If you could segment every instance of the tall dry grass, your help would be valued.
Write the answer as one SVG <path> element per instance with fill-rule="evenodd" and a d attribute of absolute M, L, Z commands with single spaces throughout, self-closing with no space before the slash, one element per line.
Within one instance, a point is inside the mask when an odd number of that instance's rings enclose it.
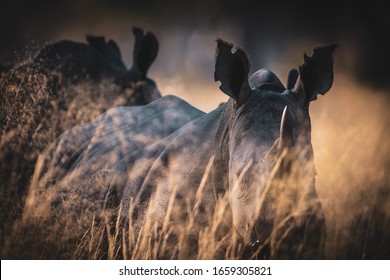
<path fill-rule="evenodd" d="M 80 239 L 66 238 L 79 230 L 78 226 L 64 227 L 60 230 L 50 228 L 44 214 L 39 218 L 27 221 L 22 221 L 17 224 L 15 233 L 22 238 L 31 238 L 21 247 L 15 246 L 14 249 L 19 250 L 20 256 L 51 258 L 92 259 L 227 259 L 238 259 L 242 257 L 244 247 L 242 241 L 235 230 L 229 217 L 229 195 L 220 198 L 209 210 L 206 217 L 202 211 L 202 202 L 206 193 L 205 189 L 213 162 L 213 158 L 211 158 L 195 195 L 194 201 L 186 200 L 184 210 L 182 201 L 177 199 L 179 185 L 172 186 L 166 211 L 163 216 L 163 221 L 154 219 L 156 206 L 159 202 L 152 196 L 145 214 L 144 221 L 133 220 L 133 208 L 137 206 L 132 202 L 128 213 L 124 213 L 121 205 L 113 209 L 104 209 L 98 210 L 89 223 L 79 235 Z M 22 248 L 37 240 L 40 245 L 36 247 L 30 247 L 30 251 L 26 255 Z M 79 213 L 79 220 L 88 221 L 88 213 Z M 63 224 L 62 217 L 57 216 L 48 223 L 58 222 Z M 33 204 L 37 202 L 28 201 Z"/>
<path fill-rule="evenodd" d="M 0 206 L 0 247 L 4 246 L 5 236 L 10 235 L 13 224 L 22 214 L 24 203 L 36 161 L 40 153 L 61 134 L 68 129 L 96 118 L 103 112 L 112 107 L 138 104 L 140 99 L 144 100 L 152 96 L 156 88 L 144 81 L 135 81 L 124 86 L 118 83 L 111 77 L 102 78 L 98 81 L 94 80 L 87 76 L 80 82 L 71 79 L 63 75 L 61 71 L 46 69 L 46 61 L 38 62 L 34 60 L 32 52 L 30 57 L 22 59 L 20 63 L 0 67 Z"/>
<path fill-rule="evenodd" d="M 161 209 L 161 202 L 152 195 L 144 215 L 139 213 L 140 220 L 134 218 L 133 211 L 137 206 L 137 200 L 132 201 L 127 213 L 123 213 L 122 203 L 116 208 L 99 208 L 100 201 L 93 201 L 94 195 L 84 188 L 100 188 L 99 183 L 88 184 L 84 185 L 74 193 L 65 198 L 59 210 L 52 204 L 51 195 L 43 196 L 49 203 L 42 201 L 42 196 L 34 201 L 29 196 L 28 205 L 36 204 L 37 207 L 26 208 L 24 219 L 16 224 L 13 238 L 6 247 L 11 256 L 22 258 L 98 259 L 217 259 L 268 258 L 318 258 L 317 247 L 309 247 L 318 242 L 307 243 L 303 240 L 313 238 L 300 229 L 306 228 L 307 215 L 311 215 L 312 201 L 305 198 L 310 189 L 305 189 L 296 178 L 303 171 L 293 167 L 286 185 L 285 177 L 278 177 L 288 152 L 283 152 L 277 160 L 266 187 L 259 200 L 272 205 L 265 207 L 259 203 L 259 213 L 273 226 L 265 225 L 255 229 L 266 231 L 265 238 L 254 245 L 244 240 L 237 232 L 231 220 L 230 195 L 228 191 L 213 204 L 206 204 L 210 199 L 210 173 L 214 163 L 214 156 L 209 160 L 197 190 L 187 190 L 185 197 L 177 196 L 179 189 L 186 186 L 170 185 L 169 198 L 166 208 Z M 249 170 L 251 162 L 238 177 L 238 184 L 245 179 L 245 173 Z M 59 185 L 51 187 L 50 192 L 62 187 L 66 184 L 66 180 Z M 163 212 L 162 219 L 156 218 L 156 208 Z M 53 213 L 42 211 L 42 207 L 47 210 L 53 209 Z M 72 199 L 82 204 L 80 209 Z M 40 212 L 30 213 L 39 208 Z M 297 231 L 303 236 L 295 236 Z M 85 190 L 87 196 L 81 194 Z M 321 238 L 321 233 L 315 238 Z"/>
<path fill-rule="evenodd" d="M 390 122 L 388 106 L 390 102 L 388 92 L 375 92 L 352 81 L 347 77 L 336 75 L 335 83 L 328 96 L 321 97 L 311 105 L 312 137 L 317 173 L 316 188 L 325 213 L 327 229 L 326 246 L 326 259 L 390 259 L 390 155 L 389 134 Z M 140 233 L 135 234 L 133 221 L 124 222 L 120 217 L 123 210 L 119 208 L 88 220 L 87 231 L 83 232 L 81 238 L 72 244 L 71 251 L 67 253 L 70 258 L 107 259 L 139 259 L 180 258 L 208 259 L 217 258 L 239 259 L 246 256 L 244 243 L 238 235 L 227 216 L 230 209 L 228 195 L 216 202 L 215 209 L 206 225 L 199 225 L 197 221 L 198 209 L 195 202 L 193 209 L 189 206 L 187 210 L 188 217 L 184 223 L 168 223 L 175 215 L 175 199 L 172 195 L 163 225 L 157 224 L 149 215 Z M 24 196 L 28 186 L 27 181 L 15 191 L 14 185 L 1 182 L 2 216 L 2 248 L 5 247 L 4 240 L 13 240 L 14 244 L 24 243 L 30 245 L 24 231 L 17 235 L 12 235 L 12 227 L 22 208 L 22 203 L 18 202 L 15 208 L 15 201 Z M 18 135 L 22 137 L 31 129 L 29 123 L 35 123 L 37 117 L 31 106 L 21 106 L 16 116 L 22 120 L 24 125 L 12 127 L 7 133 L 2 132 L 0 142 L 2 147 L 11 136 Z M 15 167 L 13 161 L 5 159 L 1 164 L 7 167 L 2 176 L 9 178 L 13 176 L 21 176 L 25 170 Z M 40 153 L 37 148 L 26 145 L 27 153 Z M 48 243 L 44 242 L 27 248 L 39 250 Z M 17 100 L 14 104 L 3 104 L 4 108 L 22 105 Z M 44 137 L 46 141 L 52 138 L 51 132 Z M 6 253 L 2 250 L 2 258 L 10 258 Z M 19 252 L 19 257 L 24 258 L 23 252 Z M 207 180 L 207 171 L 203 179 Z M 55 258 L 56 252 L 51 256 Z M 82 109 L 78 114 L 83 114 Z"/>
<path fill-rule="evenodd" d="M 216 201 L 215 205 L 203 205 L 207 193 L 205 189 L 210 176 L 210 172 L 215 158 L 211 157 L 195 195 L 195 199 L 191 201 L 189 192 L 184 210 L 182 201 L 177 196 L 179 185 L 172 186 L 168 204 L 162 220 L 156 220 L 155 213 L 159 201 L 152 195 L 143 221 L 132 220 L 135 201 L 126 216 L 130 220 L 122 220 L 122 209 L 121 205 L 114 210 L 104 211 L 99 223 L 93 218 L 89 228 L 78 243 L 74 251 L 72 246 L 68 246 L 73 259 L 99 259 L 103 258 L 114 259 L 228 259 L 257 258 L 262 256 L 275 257 L 271 255 L 259 254 L 266 246 L 271 251 L 286 250 L 284 243 L 293 227 L 298 226 L 299 222 L 291 224 L 291 219 L 299 219 L 308 207 L 304 200 L 305 191 L 298 192 L 293 188 L 286 187 L 285 181 L 278 180 L 277 174 L 287 153 L 282 153 L 276 163 L 267 184 L 265 198 L 263 193 L 260 197 L 260 201 L 271 200 L 276 204 L 270 207 L 280 213 L 272 216 L 274 228 L 263 244 L 257 244 L 253 247 L 245 242 L 235 229 L 231 219 L 230 194 L 227 192 Z M 295 244 L 290 243 L 287 251 L 296 251 L 300 255 L 302 251 L 310 251 L 312 248 L 305 248 L 303 243 Z M 293 202 L 290 194 L 283 195 L 271 190 L 272 187 L 283 188 L 288 192 L 293 192 L 295 196 L 300 197 L 300 201 Z M 237 183 L 244 179 L 245 173 L 250 168 L 250 162 L 241 174 Z M 298 170 L 292 170 L 291 185 L 296 183 L 295 178 Z M 206 215 L 202 212 L 201 207 L 206 207 Z M 137 224 L 141 222 L 141 227 Z"/>
<path fill-rule="evenodd" d="M 327 257 L 341 259 L 390 259 L 390 112 L 387 108 L 390 104 L 390 96 L 388 92 L 381 92 L 366 88 L 345 76 L 339 74 L 329 95 L 319 99 L 313 106 L 311 111 L 312 121 L 312 138 L 315 154 L 315 161 L 318 174 L 316 183 L 318 192 L 325 211 L 327 223 Z"/>

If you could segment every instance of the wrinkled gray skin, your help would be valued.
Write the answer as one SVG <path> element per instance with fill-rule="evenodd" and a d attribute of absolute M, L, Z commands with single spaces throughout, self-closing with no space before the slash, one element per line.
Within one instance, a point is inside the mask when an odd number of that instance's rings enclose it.
<path fill-rule="evenodd" d="M 44 178 L 48 178 L 51 184 L 56 184 L 53 180 L 61 182 L 64 178 L 68 180 L 75 172 L 79 177 L 81 171 L 83 177 L 89 177 L 86 173 L 93 175 L 97 172 L 111 167 L 132 152 L 144 149 L 147 146 L 159 141 L 172 133 L 191 120 L 201 116 L 205 114 L 179 98 L 171 95 L 167 95 L 145 106 L 119 107 L 111 109 L 94 120 L 67 131 L 58 138 L 49 146 L 39 158 L 33 179 L 32 186 L 42 185 Z M 78 183 L 80 178 L 76 177 Z M 35 179 L 41 180 L 37 183 Z"/>
<path fill-rule="evenodd" d="M 204 195 L 199 208 L 205 216 L 212 217 L 213 207 L 219 197 L 229 192 L 230 209 L 226 215 L 226 224 L 230 220 L 243 239 L 247 247 L 243 256 L 249 258 L 321 258 L 324 249 L 325 219 L 314 185 L 315 172 L 311 142 L 311 129 L 309 113 L 309 103 L 329 90 L 333 82 L 333 45 L 314 49 L 312 58 L 305 55 L 305 63 L 299 67 L 299 75 L 294 77 L 287 90 L 270 70 L 260 70 L 249 77 L 250 63 L 247 54 L 240 48 L 233 54 L 231 44 L 218 39 L 215 80 L 221 82 L 220 89 L 231 97 L 228 101 L 207 115 L 185 105 L 187 109 L 182 111 L 183 101 L 172 97 L 164 97 L 148 106 L 127 109 L 131 116 L 141 115 L 139 119 L 131 119 L 124 144 L 118 142 L 118 148 L 110 144 L 113 136 L 98 133 L 99 145 L 89 146 L 76 144 L 76 151 L 70 165 L 60 159 L 63 155 L 69 144 L 59 145 L 63 140 L 77 143 L 78 138 L 67 137 L 72 134 L 84 136 L 86 126 L 72 129 L 58 139 L 43 156 L 37 166 L 30 194 L 31 203 L 26 206 L 25 217 L 26 221 L 39 212 L 35 209 L 46 205 L 41 212 L 48 213 L 47 207 L 51 208 L 53 216 L 61 211 L 78 213 L 73 206 L 83 201 L 94 201 L 94 210 L 121 206 L 123 218 L 135 221 L 134 231 L 138 232 L 142 228 L 150 199 L 153 195 L 157 201 L 148 212 L 159 224 L 163 222 L 172 193 L 176 190 L 176 197 L 181 213 L 180 219 L 186 219 L 186 208 L 194 206 L 196 194 L 211 158 L 213 162 L 204 190 Z M 171 131 L 163 128 L 170 123 L 160 121 L 163 116 L 156 114 L 146 122 L 141 121 L 149 115 L 149 107 L 172 111 L 161 107 L 167 99 L 174 101 L 173 109 L 187 119 L 174 125 Z M 84 188 L 102 166 L 101 158 L 110 174 L 102 182 L 96 198 Z M 90 174 L 92 164 L 82 164 L 85 159 L 100 166 Z M 109 151 L 116 155 L 112 162 L 104 160 Z M 49 190 L 54 193 L 55 203 L 50 199 Z M 158 129 L 156 138 L 150 136 L 154 129 Z M 136 140 L 139 136 L 146 140 L 140 144 Z M 119 199 L 107 203 L 111 195 Z M 80 209 L 86 209 L 88 202 L 84 202 Z M 74 183 L 61 185 L 61 180 Z M 126 122 L 120 113 L 117 118 Z M 90 184 L 89 189 L 93 188 L 97 184 Z M 56 149 L 61 150 L 58 158 Z M 93 139 L 93 133 L 86 138 Z M 50 186 L 53 179 L 56 185 Z M 103 125 L 103 129 L 112 130 Z M 150 124 L 153 130 L 147 129 Z M 153 127 L 155 121 L 159 124 Z"/>

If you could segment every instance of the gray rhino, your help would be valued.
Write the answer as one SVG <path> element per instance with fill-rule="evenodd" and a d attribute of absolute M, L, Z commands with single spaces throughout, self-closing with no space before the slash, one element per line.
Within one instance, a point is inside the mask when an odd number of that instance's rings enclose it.
<path fill-rule="evenodd" d="M 129 70 L 122 60 L 121 53 L 119 48 L 115 41 L 111 40 L 106 41 L 105 37 L 99 36 L 85 36 L 88 44 L 66 40 L 61 41 L 48 45 L 40 51 L 28 66 L 36 68 L 49 76 L 57 76 L 63 84 L 71 84 L 82 83 L 89 79 L 94 82 L 99 82 L 103 80 L 107 80 L 119 86 L 119 92 L 112 92 L 112 100 L 126 94 L 126 89 L 132 89 L 136 83 L 145 83 L 144 87 L 149 87 L 148 91 L 131 93 L 131 101 L 129 93 L 126 102 L 123 102 L 119 105 L 143 105 L 152 101 L 161 96 L 154 81 L 147 77 L 147 72 L 157 56 L 158 50 L 158 41 L 154 34 L 150 32 L 145 33 L 141 28 L 133 28 L 133 32 L 135 39 L 133 54 L 133 62 L 132 66 Z"/>
<path fill-rule="evenodd" d="M 233 227 L 242 245 L 238 256 L 243 258 L 310 259 L 323 258 L 326 226 L 323 210 L 316 192 L 314 180 L 316 175 L 311 142 L 310 103 L 330 89 L 333 82 L 333 55 L 336 45 L 315 48 L 312 57 L 304 55 L 304 63 L 290 75 L 287 90 L 271 70 L 262 69 L 249 76 L 250 61 L 245 51 L 239 48 L 233 53 L 233 45 L 218 39 L 214 79 L 221 82 L 220 89 L 231 98 L 210 113 L 205 114 L 176 97 L 166 96 L 148 105 L 140 107 L 114 109 L 90 123 L 66 132 L 47 149 L 38 162 L 24 213 L 24 222 L 50 221 L 44 229 L 54 235 L 62 251 L 70 248 L 63 245 L 82 237 L 91 227 L 91 221 L 108 213 L 115 213 L 116 226 L 127 228 L 138 241 L 146 227 L 150 233 L 156 231 L 172 246 L 179 243 L 175 230 L 184 222 L 191 220 L 197 231 L 190 237 L 192 244 L 190 250 L 200 247 L 197 240 L 214 219 L 216 206 L 222 198 L 227 198 L 228 206 L 223 213 L 223 222 L 216 231 L 222 240 L 226 230 Z M 182 257 L 173 249 L 170 255 L 157 255 L 157 257 Z"/>

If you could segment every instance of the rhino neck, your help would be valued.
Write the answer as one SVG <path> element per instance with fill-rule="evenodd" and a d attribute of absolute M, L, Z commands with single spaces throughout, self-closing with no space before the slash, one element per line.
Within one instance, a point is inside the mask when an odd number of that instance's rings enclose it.
<path fill-rule="evenodd" d="M 215 158 L 213 168 L 211 173 L 212 183 L 213 192 L 216 200 L 224 195 L 228 191 L 229 187 L 228 165 L 229 161 L 229 155 L 228 151 L 229 143 L 229 120 L 232 110 L 233 101 L 229 99 L 230 100 L 223 105 L 220 105 L 224 107 L 220 117 L 218 121 L 219 122 L 214 143 L 213 149 Z"/>

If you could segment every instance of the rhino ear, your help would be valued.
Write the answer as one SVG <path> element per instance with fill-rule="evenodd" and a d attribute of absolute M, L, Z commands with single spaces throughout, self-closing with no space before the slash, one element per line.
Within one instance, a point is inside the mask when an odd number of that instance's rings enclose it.
<path fill-rule="evenodd" d="M 294 68 L 295 69 L 291 69 L 288 74 L 287 87 L 288 91 L 289 90 L 293 89 L 295 85 L 298 78 L 299 74 L 298 70 Z"/>
<path fill-rule="evenodd" d="M 142 78 L 145 78 L 147 74 L 149 68 L 156 58 L 157 56 L 159 46 L 158 41 L 156 37 L 153 33 L 147 32 L 145 35 L 143 30 L 138 27 L 133 28 L 133 33 L 135 37 L 135 43 L 133 53 L 133 64 L 132 68 L 141 74 Z"/>
<path fill-rule="evenodd" d="M 121 58 L 121 55 L 120 50 L 117 44 L 112 40 L 110 40 L 106 43 L 105 37 L 101 36 L 95 36 L 87 35 L 86 38 L 87 42 L 96 50 L 101 54 L 105 55 L 109 55 L 113 54 L 119 58 Z"/>
<path fill-rule="evenodd" d="M 336 44 L 315 48 L 311 57 L 304 54 L 304 63 L 299 68 L 299 76 L 293 90 L 304 104 L 308 106 L 310 102 L 317 99 L 317 95 L 319 94 L 323 95 L 330 89 L 333 83 L 333 54 L 337 46 Z"/>
<path fill-rule="evenodd" d="M 113 52 L 116 55 L 120 58 L 122 57 L 121 54 L 119 47 L 115 41 L 111 40 L 109 40 L 107 44 L 107 45 Z"/>
<path fill-rule="evenodd" d="M 250 68 L 250 61 L 248 56 L 244 50 L 238 48 L 233 54 L 232 51 L 233 45 L 218 38 L 217 43 L 217 50 L 215 68 L 214 77 L 215 81 L 220 81 L 221 83 L 220 89 L 232 98 L 238 103 L 243 103 L 251 92 L 248 80 L 248 76 Z"/>

